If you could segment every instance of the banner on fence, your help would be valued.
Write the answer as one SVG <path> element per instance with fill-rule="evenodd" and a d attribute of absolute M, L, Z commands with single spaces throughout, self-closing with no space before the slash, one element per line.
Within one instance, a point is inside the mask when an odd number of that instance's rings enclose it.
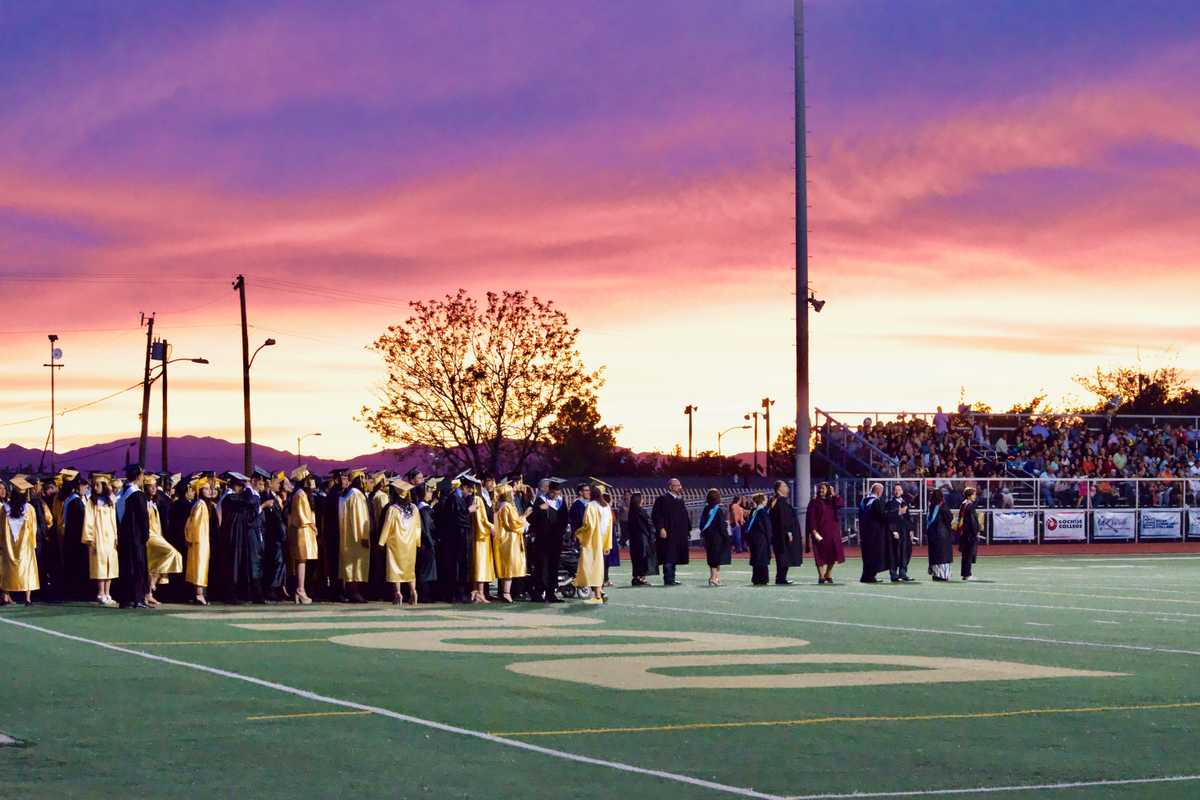
<path fill-rule="evenodd" d="M 1142 510 L 1140 516 L 1140 539 L 1180 539 L 1182 530 L 1182 515 L 1180 510 L 1165 511 L 1153 510 Z"/>
<path fill-rule="evenodd" d="M 1131 540 L 1135 538 L 1137 512 L 1133 510 L 1095 510 L 1093 517 L 1093 540 Z"/>
<path fill-rule="evenodd" d="M 1043 524 L 1043 541 L 1086 541 L 1086 511 L 1076 510 L 1045 510 Z"/>
<path fill-rule="evenodd" d="M 1189 509 L 1188 514 L 1188 537 L 1191 539 L 1200 539 L 1200 509 Z"/>
<path fill-rule="evenodd" d="M 992 541 L 1020 541 L 1027 542 L 1034 541 L 1036 537 L 1034 515 L 1033 511 L 993 511 L 992 516 Z"/>

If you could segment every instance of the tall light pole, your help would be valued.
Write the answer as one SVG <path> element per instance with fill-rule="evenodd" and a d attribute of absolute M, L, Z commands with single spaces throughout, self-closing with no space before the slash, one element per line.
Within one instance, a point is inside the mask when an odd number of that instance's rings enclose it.
<path fill-rule="evenodd" d="M 51 448 L 51 472 L 56 471 L 55 465 L 56 449 L 56 422 L 55 377 L 56 370 L 64 366 L 57 361 L 62 357 L 62 351 L 54 345 L 59 337 L 55 334 L 49 334 L 51 360 L 49 364 L 43 364 L 50 369 L 51 401 L 51 424 L 50 428 Z"/>
<path fill-rule="evenodd" d="M 144 367 L 143 392 L 140 432 L 137 463 L 145 465 L 146 459 L 150 394 L 150 370 L 151 354 L 153 343 L 153 328 L 155 320 L 155 316 L 153 312 L 149 317 L 142 315 L 141 323 L 147 326 L 147 336 Z"/>
<path fill-rule="evenodd" d="M 795 230 L 796 408 L 796 438 L 795 471 L 796 508 L 805 509 L 811 498 L 810 430 L 809 404 L 808 277 L 808 254 L 806 116 L 804 17 L 804 0 L 794 0 L 794 54 Z"/>
<path fill-rule="evenodd" d="M 749 420 L 753 418 L 754 439 L 753 462 L 753 469 L 756 477 L 759 473 L 758 446 L 758 429 L 759 411 L 754 411 L 744 415 L 744 419 Z"/>
<path fill-rule="evenodd" d="M 765 396 L 761 401 L 761 406 L 764 410 L 763 414 L 765 422 L 765 457 L 764 474 L 769 476 L 771 471 L 770 460 L 770 456 L 772 447 L 770 417 L 770 407 L 774 405 L 775 401 Z"/>
<path fill-rule="evenodd" d="M 169 344 L 165 339 L 155 344 L 154 353 L 155 360 L 162 361 L 160 374 L 151 379 L 151 382 L 160 378 L 162 379 L 162 416 L 161 439 L 161 470 L 165 473 L 169 473 L 168 432 L 168 375 L 167 366 L 171 363 L 185 361 L 198 364 L 210 364 L 206 357 L 169 359 L 171 349 Z"/>
<path fill-rule="evenodd" d="M 313 436 L 321 436 L 321 432 L 313 432 L 301 436 L 297 436 L 297 442 L 296 455 L 297 467 L 301 466 L 301 455 L 300 451 L 301 447 L 301 443 L 303 439 Z"/>
<path fill-rule="evenodd" d="M 689 404 L 685 408 L 683 412 L 688 418 L 688 460 L 692 462 L 693 454 L 693 419 L 694 413 L 698 410 L 698 406 Z"/>

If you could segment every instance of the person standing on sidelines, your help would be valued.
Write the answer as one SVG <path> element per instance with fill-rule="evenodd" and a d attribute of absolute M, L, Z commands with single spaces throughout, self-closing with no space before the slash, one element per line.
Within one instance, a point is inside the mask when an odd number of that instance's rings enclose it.
<path fill-rule="evenodd" d="M 575 529 L 575 535 L 580 544 L 580 554 L 575 581 L 576 589 L 589 588 L 592 594 L 585 602 L 589 604 L 603 604 L 606 600 L 602 591 L 604 567 L 604 557 L 612 546 L 612 508 L 605 503 L 603 490 L 598 487 L 592 490 L 591 494 L 599 499 L 588 503 L 584 513 L 582 524 Z"/>
<path fill-rule="evenodd" d="M 863 498 L 859 506 L 859 527 L 862 568 L 861 583 L 878 583 L 877 574 L 888 569 L 888 551 L 885 539 L 886 533 L 886 518 L 882 496 L 884 491 L 882 483 L 874 483 L 870 488 L 870 493 Z"/>
<path fill-rule="evenodd" d="M 772 535 L 770 515 L 765 494 L 760 492 L 752 496 L 753 509 L 747 522 L 745 536 L 750 552 L 750 563 L 752 567 L 752 585 L 763 586 L 769 583 L 769 569 L 771 558 L 771 549 Z"/>
<path fill-rule="evenodd" d="M 953 561 L 953 547 L 951 521 L 951 514 L 947 508 L 943 492 L 939 489 L 934 489 L 929 497 L 930 510 L 925 525 L 925 530 L 928 554 L 929 572 L 934 582 L 948 582 L 950 578 L 950 567 Z"/>
<path fill-rule="evenodd" d="M 675 586 L 680 584 L 676 579 L 676 566 L 689 564 L 689 549 L 691 526 L 690 518 L 682 494 L 682 483 L 673 477 L 668 483 L 668 492 L 656 498 L 652 511 L 652 520 L 658 536 L 657 549 L 659 562 L 662 566 L 664 586 Z"/>
<path fill-rule="evenodd" d="M 147 561 L 147 545 L 149 541 L 149 519 L 148 502 L 141 488 L 143 469 L 138 463 L 125 467 L 126 482 L 115 504 L 118 527 L 117 548 L 119 575 L 117 586 L 118 600 L 122 609 L 139 609 L 150 608 L 145 599 L 150 590 L 150 582 Z"/>
<path fill-rule="evenodd" d="M 632 576 L 631 586 L 636 587 L 650 586 L 645 576 L 658 573 L 656 535 L 651 517 L 643 503 L 643 492 L 634 490 L 630 495 L 625 529 L 628 537 Z"/>
<path fill-rule="evenodd" d="M 908 506 L 903 487 L 899 482 L 893 486 L 893 497 L 888 500 L 885 508 L 886 522 L 886 541 L 890 556 L 889 574 L 891 582 L 914 582 L 907 573 L 912 551 L 912 538 L 909 521 Z"/>
<path fill-rule="evenodd" d="M 773 537 L 772 543 L 776 560 L 776 575 L 775 582 L 778 586 L 795 584 L 787 578 L 789 566 L 798 566 L 802 564 L 804 547 L 803 540 L 797 532 L 797 523 L 795 510 L 788 499 L 789 491 L 786 481 L 776 480 L 773 489 L 773 494 L 769 502 Z"/>
<path fill-rule="evenodd" d="M 26 500 L 34 486 L 22 476 L 11 478 L 13 490 L 0 510 L 4 518 L 3 539 L 0 549 L 0 587 L 3 591 L 3 600 L 0 604 L 8 604 L 11 594 L 24 593 L 24 606 L 32 606 L 32 593 L 40 588 L 37 557 L 37 534 L 38 524 L 34 505 Z"/>
<path fill-rule="evenodd" d="M 810 502 L 806 512 L 806 531 L 812 543 L 813 556 L 818 572 L 819 584 L 833 584 L 832 571 L 835 564 L 844 563 L 845 558 L 839 519 L 843 503 L 831 484 L 823 483 L 818 486 L 816 495 Z"/>
<path fill-rule="evenodd" d="M 714 488 L 709 490 L 706 497 L 706 506 L 701 510 L 700 523 L 700 534 L 705 546 L 706 560 L 710 570 L 708 586 L 720 587 L 720 566 L 731 564 L 731 539 L 726 517 L 722 507 L 720 491 Z"/>
<path fill-rule="evenodd" d="M 967 488 L 964 492 L 964 498 L 960 507 L 958 527 L 959 533 L 959 546 L 961 561 L 961 576 L 963 581 L 974 581 L 973 566 L 976 560 L 978 538 L 981 531 L 978 517 L 976 511 L 976 488 Z"/>

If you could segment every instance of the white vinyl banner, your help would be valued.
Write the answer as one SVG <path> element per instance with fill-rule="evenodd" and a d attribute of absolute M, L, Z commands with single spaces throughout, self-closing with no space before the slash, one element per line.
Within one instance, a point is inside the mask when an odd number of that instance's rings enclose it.
<path fill-rule="evenodd" d="M 1072 541 L 1086 541 L 1086 511 L 1076 510 L 1045 510 L 1043 524 L 1043 541 L 1053 542 Z"/>
<path fill-rule="evenodd" d="M 1135 535 L 1137 512 L 1131 509 L 1124 509 L 1120 510 L 1096 510 L 1093 515 L 1093 540 L 1133 540 Z"/>
<path fill-rule="evenodd" d="M 1189 539 L 1200 539 L 1200 509 L 1190 509 L 1188 512 L 1188 535 Z"/>
<path fill-rule="evenodd" d="M 992 516 L 992 541 L 1020 541 L 1027 542 L 1034 541 L 1036 537 L 1034 515 L 1033 511 L 993 511 Z"/>
<path fill-rule="evenodd" d="M 1148 510 L 1142 510 L 1140 514 L 1140 539 L 1167 539 L 1176 540 L 1181 538 L 1182 518 L 1181 511 L 1177 510 L 1168 511 Z"/>

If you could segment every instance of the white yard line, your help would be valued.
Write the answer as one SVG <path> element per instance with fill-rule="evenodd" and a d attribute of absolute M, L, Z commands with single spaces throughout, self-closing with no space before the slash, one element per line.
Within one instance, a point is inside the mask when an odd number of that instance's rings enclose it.
<path fill-rule="evenodd" d="M 116 652 L 243 682 L 302 698 L 314 702 L 361 711 L 444 732 L 463 736 L 559 759 L 690 785 L 728 794 L 765 800 L 784 800 L 783 796 L 761 792 L 748 788 L 728 785 L 661 770 L 648 769 L 620 762 L 606 760 L 531 744 L 523 741 L 496 736 L 488 733 L 429 720 L 377 707 L 331 697 L 246 675 L 213 667 L 118 646 L 6 618 L 0 617 L 1 623 Z"/>
<path fill-rule="evenodd" d="M 1122 623 L 1117 621 L 1101 620 L 1092 620 L 1093 624 L 1116 625 L 1121 625 Z"/>
<path fill-rule="evenodd" d="M 635 608 L 649 611 L 687 613 L 793 623 L 823 625 L 887 631 L 895 633 L 913 633 L 940 636 L 952 636 L 1025 642 L 1066 646 L 1192 656 L 1200 656 L 1200 650 L 1190 650 L 1144 645 L 1065 640 L 1019 635 L 921 628 L 821 619 L 745 614 L 741 613 L 689 608 L 636 604 L 622 604 L 621 608 Z"/>
<path fill-rule="evenodd" d="M 1200 613 L 1192 613 L 1157 610 L 1153 611 L 1121 610 L 1098 608 L 1017 603 L 998 601 L 974 600 L 969 599 L 916 597 L 900 593 L 841 591 L 836 596 L 854 596 L 887 601 L 899 601 L 961 605 L 972 605 L 1040 610 L 1097 613 L 1160 617 L 1165 615 L 1200 618 Z M 825 594 L 820 590 L 793 589 L 794 592 L 818 594 Z M 777 602 L 797 603 L 802 601 L 791 598 L 778 598 Z"/>
<path fill-rule="evenodd" d="M 1172 776 L 1056 783 L 1052 784 L 999 786 L 987 787 L 976 787 L 888 792 L 863 792 L 812 794 L 791 796 L 788 800 L 862 800 L 872 798 L 890 798 L 927 797 L 953 795 L 975 795 L 1001 793 L 1064 790 L 1110 786 L 1119 786 L 1186 782 L 1200 780 L 1200 775 L 1180 775 Z"/>
<path fill-rule="evenodd" d="M 1054 627 L 1053 624 L 1033 622 L 1027 622 L 1024 624 L 1028 626 L 1045 627 Z"/>

